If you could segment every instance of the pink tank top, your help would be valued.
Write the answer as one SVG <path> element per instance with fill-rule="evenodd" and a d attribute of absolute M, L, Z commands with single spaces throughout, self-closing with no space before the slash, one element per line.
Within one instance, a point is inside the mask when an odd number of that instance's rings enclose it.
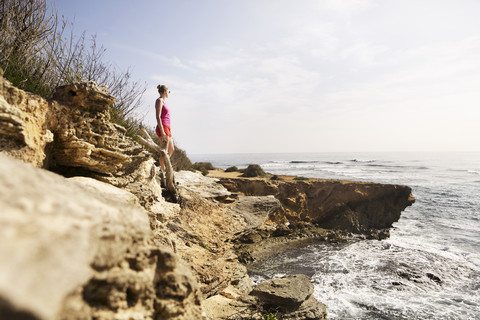
<path fill-rule="evenodd" d="M 163 106 L 161 112 L 161 116 L 160 116 L 162 124 L 162 125 L 166 125 L 170 127 L 171 127 L 170 122 L 170 114 L 169 109 L 164 100 L 163 102 Z"/>

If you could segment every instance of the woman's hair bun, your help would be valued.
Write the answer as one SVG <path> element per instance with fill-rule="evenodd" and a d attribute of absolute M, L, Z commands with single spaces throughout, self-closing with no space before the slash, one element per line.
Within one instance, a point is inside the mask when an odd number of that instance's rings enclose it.
<path fill-rule="evenodd" d="M 166 85 L 158 85 L 157 87 L 159 94 L 162 94 L 169 89 L 167 87 Z"/>

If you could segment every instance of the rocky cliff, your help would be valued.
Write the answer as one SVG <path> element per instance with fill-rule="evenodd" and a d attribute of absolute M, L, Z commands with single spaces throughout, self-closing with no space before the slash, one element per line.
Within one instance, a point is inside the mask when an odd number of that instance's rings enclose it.
<path fill-rule="evenodd" d="M 53 100 L 49 101 L 19 90 L 0 77 L 0 319 L 261 319 L 272 310 L 280 311 L 283 319 L 326 319 L 325 306 L 313 298 L 309 280 L 299 275 L 276 280 L 254 287 L 243 264 L 239 262 L 235 241 L 253 230 L 265 231 L 256 241 L 285 234 L 285 228 L 306 222 L 328 228 L 364 232 L 378 228 L 387 228 L 398 219 L 401 210 L 412 201 L 407 187 L 325 181 L 308 183 L 272 182 L 267 180 L 230 178 L 221 180 L 191 172 L 178 172 L 175 176 L 181 198 L 180 204 L 165 201 L 158 180 L 158 169 L 148 152 L 125 135 L 125 129 L 109 122 L 109 107 L 115 101 L 106 89 L 89 82 L 59 88 Z"/>
<path fill-rule="evenodd" d="M 261 196 L 272 195 L 281 202 L 281 207 L 269 216 L 269 220 L 277 224 L 286 222 L 290 223 L 309 222 L 326 229 L 335 229 L 358 233 L 369 233 L 381 229 L 388 229 L 399 219 L 402 211 L 413 203 L 415 199 L 411 195 L 411 188 L 407 186 L 334 180 L 326 180 L 314 179 L 303 181 L 293 181 L 287 177 L 283 180 L 237 178 L 224 178 L 220 181 L 229 191 L 242 193 L 249 196 Z"/>

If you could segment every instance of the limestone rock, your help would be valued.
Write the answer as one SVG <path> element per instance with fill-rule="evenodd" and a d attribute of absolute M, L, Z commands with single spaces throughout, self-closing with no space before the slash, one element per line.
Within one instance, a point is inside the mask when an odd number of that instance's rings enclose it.
<path fill-rule="evenodd" d="M 254 287 L 254 288 L 250 294 L 258 297 L 263 304 L 274 306 L 278 306 L 289 310 L 297 308 L 313 294 L 314 289 L 309 277 L 301 274 L 297 274 L 269 280 L 263 282 Z"/>
<path fill-rule="evenodd" d="M 291 312 L 285 313 L 282 317 L 282 319 L 287 320 L 318 320 L 327 319 L 327 315 L 326 306 L 320 302 L 311 295 L 307 300 L 303 302 L 297 310 Z"/>
<path fill-rule="evenodd" d="M 99 174 L 121 176 L 132 172 L 141 162 L 146 160 L 148 155 L 140 145 L 125 137 L 124 132 L 110 122 L 109 107 L 114 101 L 113 97 L 107 94 L 104 89 L 91 83 L 75 84 L 58 88 L 54 96 L 61 104 L 55 106 L 57 117 L 55 126 L 52 130 L 55 137 L 55 142 L 52 152 L 52 166 L 71 168 L 79 168 Z"/>
<path fill-rule="evenodd" d="M 138 205 L 139 201 L 137 197 L 131 193 L 127 191 L 99 181 L 95 179 L 86 177 L 76 176 L 77 177 L 68 178 L 68 181 L 71 181 L 79 185 L 83 188 L 97 194 L 101 194 L 117 202 L 121 202 L 127 204 Z"/>
<path fill-rule="evenodd" d="M 194 273 L 200 282 L 202 293 L 207 297 L 218 293 L 229 285 L 234 283 L 236 287 L 249 292 L 251 288 L 251 281 L 247 274 L 246 267 L 238 262 L 237 258 L 232 249 L 234 244 L 228 240 L 234 239 L 234 234 L 244 229 L 245 225 L 244 219 L 232 212 L 222 203 L 204 197 L 188 189 L 181 187 L 179 189 L 182 200 L 182 206 L 178 217 L 166 223 L 167 228 L 174 232 L 178 238 L 176 249 L 178 254 L 191 265 Z"/>
<path fill-rule="evenodd" d="M 2 135 L 6 135 L 14 138 L 15 139 L 19 139 L 25 141 L 25 136 L 23 135 L 24 127 L 22 117 L 22 113 L 20 110 L 9 105 L 7 101 L 6 102 L 2 95 L 0 98 L 0 122 L 1 120 L 0 132 Z"/>
<path fill-rule="evenodd" d="M 53 99 L 64 105 L 74 105 L 89 111 L 97 112 L 100 111 L 106 111 L 115 103 L 115 98 L 108 93 L 108 87 L 98 86 L 95 82 L 91 81 L 89 82 L 75 83 L 71 85 L 62 86 L 57 88 Z"/>
<path fill-rule="evenodd" d="M 9 154 L 25 162 L 29 162 L 38 167 L 42 167 L 46 156 L 45 149 L 48 143 L 53 142 L 53 134 L 49 128 L 50 124 L 50 111 L 53 104 L 37 96 L 25 92 L 15 87 L 9 82 L 0 76 L 0 153 L 4 153 Z"/>
<path fill-rule="evenodd" d="M 302 275 L 291 275 L 281 278 L 268 280 L 257 285 L 249 295 L 240 295 L 228 292 L 213 296 L 207 299 L 203 303 L 203 307 L 210 319 L 264 319 L 263 316 L 272 313 L 277 314 L 278 319 L 299 320 L 326 320 L 326 306 L 313 297 L 313 286 L 310 282 L 309 277 Z"/>
<path fill-rule="evenodd" d="M 75 169 L 105 175 L 112 175 L 121 176 L 131 173 L 139 164 L 148 158 L 148 154 L 140 145 L 125 137 L 125 130 L 119 126 L 110 123 L 109 107 L 114 103 L 114 98 L 103 88 L 91 82 L 75 84 L 58 88 L 55 97 L 60 103 L 49 101 L 16 88 L 4 78 L 0 76 L 0 151 L 37 166 L 46 168 L 72 175 L 68 170 Z"/>
<path fill-rule="evenodd" d="M 4 156 L 0 155 L 0 226 L 0 313 L 3 319 L 85 319 L 141 319 L 148 318 L 171 319 L 201 319 L 200 294 L 198 286 L 190 271 L 172 251 L 160 246 L 151 246 L 152 235 L 147 214 L 132 194 L 97 181 L 76 178 L 71 180 Z"/>
<path fill-rule="evenodd" d="M 232 194 L 222 185 L 218 183 L 219 179 L 216 178 L 206 177 L 201 174 L 195 172 L 187 171 L 180 171 L 175 174 L 175 178 L 179 185 L 183 188 L 188 189 L 206 198 L 221 198 L 226 197 Z"/>
<path fill-rule="evenodd" d="M 125 129 L 110 122 L 109 108 L 115 99 L 103 88 L 91 82 L 75 84 L 58 88 L 55 96 L 60 102 L 46 100 L 13 87 L 8 81 L 0 76 L 0 152 L 10 155 L 25 162 L 60 173 L 65 176 L 73 176 L 78 175 L 92 177 L 133 192 L 147 209 L 158 204 L 157 200 L 162 199 L 162 192 L 157 179 L 159 170 L 155 167 L 148 153 L 141 146 L 125 135 Z"/>
<path fill-rule="evenodd" d="M 247 224 L 247 228 L 254 228 L 258 227 L 264 223 L 270 215 L 275 215 L 278 211 L 282 211 L 283 209 L 279 200 L 272 195 L 267 196 L 239 196 L 237 201 L 236 201 L 230 205 L 230 209 L 242 216 Z"/>
<path fill-rule="evenodd" d="M 232 178 L 223 178 L 219 181 L 228 187 L 229 191 L 242 193 L 252 196 L 260 196 L 273 195 L 282 203 L 283 210 L 277 210 L 275 215 L 270 215 L 270 220 L 279 223 L 284 223 L 285 219 L 292 223 L 301 221 L 312 222 L 323 228 L 343 230 L 360 233 L 370 233 L 372 229 L 383 229 L 390 228 L 400 217 L 401 212 L 415 201 L 408 186 L 346 181 L 324 180 L 294 181 L 296 182 L 260 179 Z"/>
<path fill-rule="evenodd" d="M 226 320 L 230 319 L 247 320 L 264 320 L 263 315 L 257 300 L 249 300 L 241 298 L 242 299 L 233 299 L 224 295 L 219 294 L 206 299 L 203 303 L 203 308 L 207 315 L 209 320 Z"/>

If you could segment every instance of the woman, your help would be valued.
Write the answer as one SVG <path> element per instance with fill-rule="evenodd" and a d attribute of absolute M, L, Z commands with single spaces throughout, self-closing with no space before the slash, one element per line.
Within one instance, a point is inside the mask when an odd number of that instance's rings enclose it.
<path fill-rule="evenodd" d="M 165 146 L 169 156 L 173 154 L 174 150 L 174 146 L 171 132 L 170 121 L 170 114 L 169 109 L 165 103 L 165 99 L 168 98 L 170 92 L 167 86 L 163 85 L 158 85 L 157 88 L 160 95 L 157 99 L 155 103 L 157 124 L 156 131 L 157 136 L 159 137 L 161 141 L 163 146 Z M 162 171 L 165 171 L 165 165 L 164 161 L 161 156 L 159 160 Z"/>

